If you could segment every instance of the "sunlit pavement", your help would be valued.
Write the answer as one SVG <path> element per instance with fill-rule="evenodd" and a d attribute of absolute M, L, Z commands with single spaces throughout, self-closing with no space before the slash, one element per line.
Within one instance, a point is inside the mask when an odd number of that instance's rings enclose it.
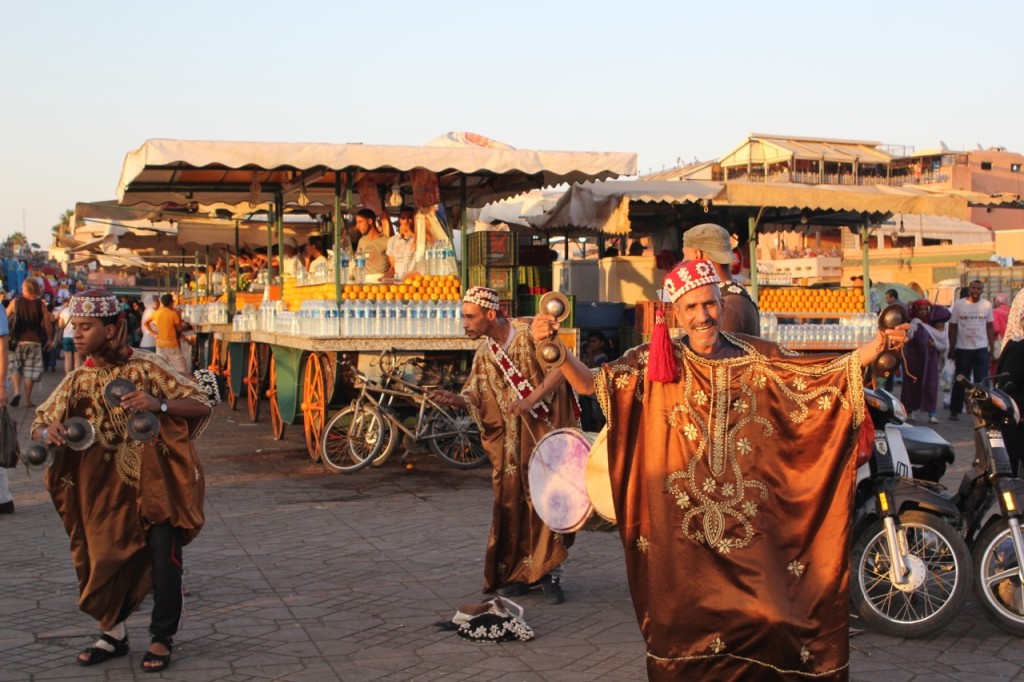
<path fill-rule="evenodd" d="M 454 471 L 430 455 L 416 455 L 409 471 L 397 461 L 350 475 L 332 475 L 306 456 L 300 426 L 290 426 L 283 441 L 273 441 L 267 419 L 253 425 L 244 411 L 217 407 L 212 425 L 197 443 L 208 469 L 207 524 L 201 536 L 185 550 L 186 615 L 166 678 L 202 682 L 208 680 L 645 680 L 644 652 L 627 591 L 620 547 L 616 533 L 579 533 L 564 578 L 567 602 L 548 606 L 537 592 L 518 599 L 537 638 L 526 643 L 473 644 L 433 625 L 452 616 L 458 605 L 481 601 L 482 561 L 490 515 L 489 471 Z M 74 663 L 75 654 L 96 639 L 95 623 L 77 610 L 77 584 L 68 553 L 68 540 L 41 484 L 41 474 L 10 470 L 17 513 L 0 519 L 0 680 L 99 680 L 154 679 L 139 667 L 147 644 L 148 602 L 129 620 L 132 654 L 87 669 Z M 852 680 L 1008 680 L 1024 673 L 1024 643 L 1001 632 L 982 615 L 971 598 L 961 617 L 933 638 L 902 640 L 867 632 L 852 637 Z M 948 422 L 943 413 L 936 429 L 957 447 L 958 461 L 945 480 L 954 489 L 971 458 L 973 446 L 970 421 Z M 12 407 L 27 443 L 29 410 Z M 60 377 L 47 372 L 37 403 Z"/>

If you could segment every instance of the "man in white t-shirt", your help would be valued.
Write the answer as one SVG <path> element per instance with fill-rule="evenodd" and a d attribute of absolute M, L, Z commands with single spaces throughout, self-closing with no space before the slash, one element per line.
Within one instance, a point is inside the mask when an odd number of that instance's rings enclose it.
<path fill-rule="evenodd" d="M 949 358 L 955 361 L 955 375 L 961 375 L 976 383 L 988 376 L 989 361 L 995 338 L 991 301 L 980 299 L 985 287 L 981 281 L 975 280 L 970 283 L 968 297 L 954 301 L 948 326 L 949 346 Z M 949 420 L 956 420 L 963 410 L 965 386 L 954 381 L 951 394 Z"/>
<path fill-rule="evenodd" d="M 389 238 L 386 253 L 396 279 L 402 279 L 413 270 L 416 252 L 414 217 L 414 210 L 410 207 L 403 207 L 399 214 L 397 234 Z"/>

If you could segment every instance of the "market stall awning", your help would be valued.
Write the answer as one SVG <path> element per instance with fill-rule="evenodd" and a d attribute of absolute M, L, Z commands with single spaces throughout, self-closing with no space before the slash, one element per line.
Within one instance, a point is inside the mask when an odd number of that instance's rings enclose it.
<path fill-rule="evenodd" d="M 677 204 L 705 203 L 714 201 L 722 193 L 723 183 L 710 181 L 623 181 L 590 182 L 574 185 L 563 195 L 549 212 L 530 221 L 540 229 L 549 230 L 564 228 L 587 228 L 613 234 L 626 234 L 630 233 L 629 202 Z"/>
<path fill-rule="evenodd" d="M 947 241 L 954 244 L 971 244 L 992 242 L 994 238 L 992 229 L 972 222 L 951 217 L 907 214 L 909 215 L 894 215 L 882 222 L 880 226 L 884 233 L 896 238 L 909 238 Z"/>
<path fill-rule="evenodd" d="M 336 186 L 346 187 L 368 178 L 380 187 L 408 187 L 412 180 L 409 172 L 422 170 L 435 175 L 442 202 L 458 202 L 464 182 L 468 206 L 478 206 L 531 189 L 636 174 L 635 153 L 520 150 L 490 146 L 395 146 L 348 144 L 207 141 L 151 139 L 126 156 L 117 188 L 118 202 L 127 205 L 145 203 L 157 206 L 169 201 L 238 204 L 252 199 L 255 203 L 272 199 L 275 191 L 281 193 L 285 202 L 333 204 Z"/>
<path fill-rule="evenodd" d="M 734 206 L 768 206 L 782 208 L 834 211 L 851 211 L 870 214 L 900 213 L 948 216 L 963 219 L 969 217 L 969 205 L 1001 205 L 1019 202 L 1019 198 L 1005 195 L 992 196 L 969 192 L 945 190 L 927 190 L 917 187 L 803 185 L 795 183 L 728 182 L 716 202 Z"/>

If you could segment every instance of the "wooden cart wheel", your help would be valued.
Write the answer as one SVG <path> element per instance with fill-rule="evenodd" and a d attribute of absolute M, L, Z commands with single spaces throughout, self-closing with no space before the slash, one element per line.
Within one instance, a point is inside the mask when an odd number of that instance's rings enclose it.
<path fill-rule="evenodd" d="M 236 410 L 239 395 L 235 394 L 231 386 L 231 361 L 230 354 L 228 354 L 226 360 L 225 368 L 223 373 L 226 381 L 227 389 L 227 393 L 225 400 L 232 411 Z"/>
<path fill-rule="evenodd" d="M 268 398 L 273 436 L 275 440 L 280 440 L 284 437 L 285 431 L 285 425 L 277 399 L 277 392 L 276 359 L 272 354 L 269 363 L 269 386 L 266 392 Z"/>
<path fill-rule="evenodd" d="M 326 399 L 325 369 L 326 359 L 322 353 L 310 353 L 306 360 L 303 382 L 303 397 L 301 408 L 304 418 L 304 429 L 308 452 L 314 461 L 320 458 L 321 439 L 326 421 L 327 404 Z"/>
<path fill-rule="evenodd" d="M 249 415 L 252 422 L 258 422 L 260 407 L 260 386 L 261 382 L 260 373 L 260 356 L 257 342 L 251 342 L 250 347 L 248 366 L 248 371 L 244 381 L 247 388 L 248 410 Z"/>
<path fill-rule="evenodd" d="M 221 373 L 223 363 L 221 355 L 222 355 L 221 350 L 222 344 L 215 337 L 212 342 L 212 348 L 210 362 L 208 366 L 209 370 L 215 373 Z"/>

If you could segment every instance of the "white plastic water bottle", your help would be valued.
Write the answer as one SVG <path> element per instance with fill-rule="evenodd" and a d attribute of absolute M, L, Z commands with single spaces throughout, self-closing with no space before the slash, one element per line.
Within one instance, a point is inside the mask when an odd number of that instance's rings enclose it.
<path fill-rule="evenodd" d="M 450 336 L 450 319 L 449 321 L 450 309 L 447 301 L 438 301 L 437 305 L 438 311 L 437 330 L 436 335 L 440 337 Z"/>
<path fill-rule="evenodd" d="M 361 299 L 355 302 L 355 309 L 353 335 L 361 337 L 366 335 L 366 301 Z"/>
<path fill-rule="evenodd" d="M 398 336 L 401 334 L 401 330 L 398 320 L 398 307 L 399 303 L 395 301 L 387 301 L 387 316 L 388 322 L 386 330 L 386 335 L 391 336 Z"/>
<path fill-rule="evenodd" d="M 365 265 L 366 257 L 365 259 L 365 254 L 361 249 L 357 251 L 355 258 L 355 270 L 354 275 L 356 283 L 361 284 L 365 283 L 366 272 Z"/>
<path fill-rule="evenodd" d="M 409 317 L 409 306 L 403 299 L 396 302 L 396 311 L 397 323 L 395 335 L 408 337 L 413 335 L 410 330 Z"/>
<path fill-rule="evenodd" d="M 340 281 L 343 285 L 348 283 L 351 258 L 351 250 L 346 246 L 341 250 L 340 257 Z"/>
<path fill-rule="evenodd" d="M 453 327 L 454 331 L 453 335 L 457 337 L 463 336 L 464 332 L 463 326 L 462 307 L 460 302 L 454 302 L 454 307 L 455 309 Z"/>

